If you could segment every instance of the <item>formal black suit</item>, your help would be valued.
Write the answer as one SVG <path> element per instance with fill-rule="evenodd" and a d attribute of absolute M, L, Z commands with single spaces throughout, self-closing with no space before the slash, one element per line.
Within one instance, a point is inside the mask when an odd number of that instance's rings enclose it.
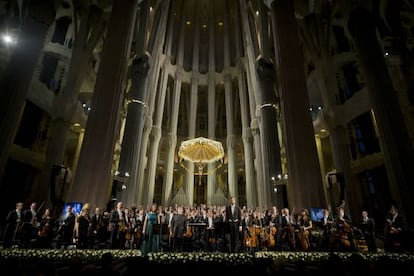
<path fill-rule="evenodd" d="M 76 217 L 74 213 L 72 212 L 70 212 L 66 214 L 62 224 L 62 232 L 63 230 L 62 237 L 62 244 L 65 248 L 73 243 L 74 234 L 74 230 L 76 219 Z"/>
<path fill-rule="evenodd" d="M 21 238 L 21 246 L 25 248 L 30 246 L 31 239 L 35 238 L 37 237 L 36 232 L 37 234 L 37 215 L 36 211 L 31 212 L 33 211 L 30 209 L 26 209 L 28 210 L 24 210 L 23 214 Z"/>
<path fill-rule="evenodd" d="M 11 247 L 13 244 L 17 239 L 20 234 L 19 228 L 20 230 L 21 226 L 21 220 L 22 212 L 18 213 L 18 211 L 16 210 L 12 210 L 7 215 L 5 228 L 3 234 L 3 239 L 4 245 L 2 246 L 6 247 L 4 248 Z"/>
<path fill-rule="evenodd" d="M 377 250 L 376 244 L 375 225 L 374 219 L 368 217 L 366 218 L 367 219 L 363 218 L 359 221 L 359 223 L 358 227 L 367 244 L 369 252 L 376 252 Z"/>
<path fill-rule="evenodd" d="M 238 205 L 234 205 L 233 212 L 232 209 L 232 205 L 228 205 L 226 208 L 226 221 L 229 227 L 230 237 L 230 252 L 232 253 L 236 251 L 236 246 L 239 244 L 240 236 L 239 226 L 241 225 L 241 209 Z"/>
<path fill-rule="evenodd" d="M 110 217 L 109 222 L 111 225 L 111 248 L 116 249 L 121 249 L 125 248 L 125 228 L 126 224 L 125 217 L 125 213 L 123 210 L 119 212 L 117 209 L 112 211 Z"/>

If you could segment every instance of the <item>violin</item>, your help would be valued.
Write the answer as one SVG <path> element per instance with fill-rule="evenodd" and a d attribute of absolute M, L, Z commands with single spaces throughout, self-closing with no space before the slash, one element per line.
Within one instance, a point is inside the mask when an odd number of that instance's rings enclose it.
<path fill-rule="evenodd" d="M 44 223 L 46 224 L 42 225 L 43 226 L 39 229 L 38 234 L 39 237 L 46 237 L 49 229 L 49 223 Z"/>

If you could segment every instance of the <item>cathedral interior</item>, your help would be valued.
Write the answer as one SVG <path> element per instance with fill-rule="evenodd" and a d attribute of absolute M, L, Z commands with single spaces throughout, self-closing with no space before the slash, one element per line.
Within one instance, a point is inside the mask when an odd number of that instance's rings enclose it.
<path fill-rule="evenodd" d="M 364 208 L 381 224 L 391 206 L 396 204 L 411 225 L 414 221 L 412 209 L 414 150 L 414 0 L 337 1 L 333 0 L 128 0 L 118 1 L 102 0 L 74 1 L 64 0 L 2 1 L 0 5 L 0 86 L 2 98 L 0 102 L 0 186 L 3 196 L 0 214 L 3 219 L 19 200 L 28 205 L 33 201 L 56 207 L 65 202 L 81 202 L 103 207 L 112 199 L 122 200 L 128 206 L 133 204 L 145 206 L 155 202 L 161 205 L 225 205 L 233 194 L 243 206 L 269 208 L 274 205 L 293 209 L 334 207 L 344 202 L 351 215 L 357 217 Z M 189 158 L 181 157 L 179 150 L 184 141 L 191 146 Z M 201 140 L 207 148 L 218 143 L 224 151 L 203 151 Z M 212 161 L 202 158 L 218 152 Z"/>

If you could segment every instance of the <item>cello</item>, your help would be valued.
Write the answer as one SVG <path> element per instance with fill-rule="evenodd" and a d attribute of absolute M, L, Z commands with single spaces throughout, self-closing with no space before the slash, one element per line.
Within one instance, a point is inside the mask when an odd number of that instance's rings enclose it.
<path fill-rule="evenodd" d="M 275 236 L 277 232 L 277 230 L 275 226 L 271 225 L 270 224 L 267 228 L 266 226 L 265 237 L 265 238 L 262 243 L 263 246 L 269 248 L 273 248 L 275 245 Z"/>

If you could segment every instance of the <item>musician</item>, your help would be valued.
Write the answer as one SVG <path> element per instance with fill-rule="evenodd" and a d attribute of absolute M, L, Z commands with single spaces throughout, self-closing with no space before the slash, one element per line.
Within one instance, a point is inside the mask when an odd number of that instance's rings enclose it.
<path fill-rule="evenodd" d="M 280 231 L 281 233 L 279 237 L 280 240 L 277 240 L 277 242 L 280 246 L 282 251 L 283 250 L 289 250 L 293 251 L 296 250 L 296 243 L 295 228 L 297 224 L 295 218 L 291 215 L 290 214 L 290 210 L 287 208 L 283 208 L 281 211 L 282 216 L 281 219 Z"/>
<path fill-rule="evenodd" d="M 267 246 L 268 250 L 274 250 L 278 249 L 279 245 L 275 242 L 280 240 L 280 236 L 282 232 L 283 231 L 279 231 L 281 228 L 281 223 L 282 217 L 278 210 L 277 206 L 272 206 L 272 209 L 267 214 L 266 219 L 266 223 L 265 221 L 266 226 L 270 228 L 270 232 L 268 233 L 272 234 L 275 233 L 273 237 L 275 241 L 273 246 L 269 245 Z"/>
<path fill-rule="evenodd" d="M 142 206 L 139 206 L 136 212 L 135 218 L 134 237 L 133 248 L 137 248 L 137 249 L 141 248 L 142 243 L 143 239 L 143 226 L 145 217 L 144 212 L 144 210 Z"/>
<path fill-rule="evenodd" d="M 173 215 L 171 220 L 170 235 L 172 239 L 172 251 L 175 252 L 181 252 L 183 251 L 184 241 L 186 233 L 187 227 L 187 218 L 185 214 L 184 213 L 183 207 L 179 206 L 177 209 L 177 214 Z"/>
<path fill-rule="evenodd" d="M 125 242 L 126 242 L 125 238 L 126 222 L 125 217 L 124 206 L 123 202 L 119 201 L 116 205 L 115 209 L 111 211 L 110 219 L 109 220 L 111 232 L 111 248 L 114 249 L 123 249 L 125 246 Z"/>
<path fill-rule="evenodd" d="M 196 242 L 195 240 L 197 249 L 203 250 L 207 250 L 206 249 L 208 245 L 207 229 L 208 221 L 207 211 L 203 206 L 202 208 L 196 216 L 196 222 L 199 226 L 195 227 Z"/>
<path fill-rule="evenodd" d="M 107 232 L 103 214 L 101 208 L 97 207 L 96 206 L 94 213 L 91 217 L 91 229 L 93 234 L 92 241 L 91 240 L 92 247 L 96 245 L 96 244 L 100 244 L 106 242 L 106 232 Z"/>
<path fill-rule="evenodd" d="M 205 234 L 205 239 L 207 242 L 207 251 L 215 251 L 216 247 L 216 242 L 215 223 L 215 215 L 212 208 L 208 208 L 207 213 L 206 225 Z"/>
<path fill-rule="evenodd" d="M 51 242 L 52 227 L 53 223 L 51 215 L 51 210 L 48 208 L 46 208 L 43 213 L 41 217 L 40 222 L 39 229 L 37 233 L 37 247 L 40 248 L 50 248 L 51 246 L 50 242 Z"/>
<path fill-rule="evenodd" d="M 18 239 L 20 238 L 20 234 L 22 222 L 22 216 L 23 202 L 17 202 L 15 206 L 15 209 L 9 212 L 6 218 L 6 223 L 5 228 L 3 234 L 3 246 L 4 248 L 8 248 L 15 244 Z"/>
<path fill-rule="evenodd" d="M 361 218 L 357 227 L 360 232 L 362 236 L 365 240 L 367 244 L 369 252 L 377 252 L 376 241 L 375 227 L 375 223 L 374 219 L 368 216 L 368 211 L 364 210 L 361 213 Z"/>
<path fill-rule="evenodd" d="M 133 239 L 132 224 L 132 216 L 133 210 L 129 208 L 124 208 L 124 229 L 125 241 L 123 249 L 124 248 L 132 248 L 132 237 Z"/>
<path fill-rule="evenodd" d="M 325 208 L 323 211 L 324 214 L 321 223 L 322 221 L 322 237 L 320 243 L 321 241 L 321 249 L 324 250 L 329 250 L 331 237 L 333 229 L 333 218 L 329 209 Z"/>
<path fill-rule="evenodd" d="M 401 251 L 403 248 L 403 235 L 405 231 L 406 225 L 405 218 L 400 214 L 398 209 L 394 206 L 392 206 L 386 219 L 386 223 L 384 231 L 385 239 L 385 250 L 390 251 Z"/>
<path fill-rule="evenodd" d="M 222 207 L 218 207 L 216 211 L 216 216 L 215 214 L 214 222 L 216 245 L 216 249 L 221 252 L 227 251 L 227 242 L 225 237 L 229 231 L 228 228 L 228 224 L 226 218 L 226 207 L 224 206 Z"/>
<path fill-rule="evenodd" d="M 226 221 L 229 227 L 230 237 L 230 248 L 229 246 L 230 253 L 232 253 L 236 252 L 236 249 L 239 244 L 241 228 L 241 209 L 236 203 L 237 200 L 235 196 L 230 197 L 230 203 L 231 204 L 226 207 Z"/>
<path fill-rule="evenodd" d="M 334 239 L 331 245 L 338 250 L 343 251 L 355 251 L 355 247 L 353 235 L 352 223 L 351 219 L 345 212 L 344 207 L 341 206 L 337 208 L 337 216 L 334 220 L 333 226 L 334 228 Z"/>
<path fill-rule="evenodd" d="M 81 210 L 80 215 L 76 218 L 77 230 L 77 235 L 78 239 L 77 242 L 77 246 L 80 250 L 81 249 L 89 248 L 90 245 L 89 242 L 92 237 L 91 232 L 92 226 L 90 217 L 89 212 L 89 205 L 84 205 L 84 206 Z"/>
<path fill-rule="evenodd" d="M 74 232 L 75 224 L 76 220 L 76 216 L 71 205 L 66 206 L 66 212 L 61 223 L 60 228 L 58 231 L 61 235 L 61 246 L 66 249 L 69 245 L 73 244 Z"/>
<path fill-rule="evenodd" d="M 298 224 L 299 228 L 298 235 L 298 241 L 300 245 L 300 249 L 303 251 L 307 251 L 311 249 L 311 244 L 312 236 L 311 231 L 313 227 L 313 224 L 308 211 L 307 209 L 302 209 L 300 215 L 298 219 Z"/>
<path fill-rule="evenodd" d="M 259 208 L 256 208 L 253 212 L 251 218 L 253 229 L 257 238 L 257 250 L 261 250 L 262 248 L 262 244 L 263 244 L 265 240 L 264 231 L 264 217 L 263 217 Z"/>
<path fill-rule="evenodd" d="M 29 209 L 24 210 L 23 213 L 21 236 L 21 245 L 23 248 L 27 248 L 31 247 L 31 240 L 37 238 L 38 225 L 37 218 L 37 204 L 36 202 L 32 202 Z"/>
<path fill-rule="evenodd" d="M 143 229 L 142 232 L 144 236 L 144 240 L 142 241 L 141 248 L 141 253 L 144 257 L 145 256 L 150 252 L 158 252 L 159 250 L 159 233 L 155 233 L 154 229 L 154 225 L 158 224 L 157 205 L 156 203 L 153 203 L 149 211 L 146 213 L 143 225 Z"/>
<path fill-rule="evenodd" d="M 258 245 L 258 236 L 256 233 L 255 225 L 253 224 L 254 220 L 254 212 L 250 210 L 246 210 L 242 215 L 242 219 L 243 239 L 243 243 L 247 251 L 252 253 L 253 252 L 257 251 Z"/>

